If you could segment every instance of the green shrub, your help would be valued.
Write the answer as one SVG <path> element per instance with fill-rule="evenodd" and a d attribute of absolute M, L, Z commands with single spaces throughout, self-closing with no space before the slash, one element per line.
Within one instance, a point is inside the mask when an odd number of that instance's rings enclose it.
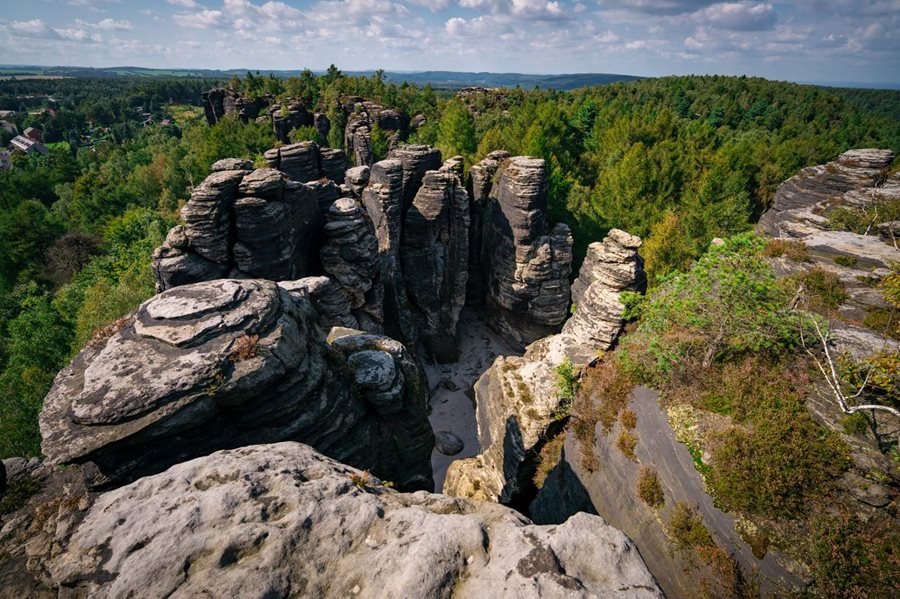
<path fill-rule="evenodd" d="M 853 267 L 857 265 L 858 261 L 857 257 L 840 255 L 834 257 L 833 260 L 836 264 L 847 267 Z"/>
<path fill-rule="evenodd" d="M 624 429 L 619 434 L 616 440 L 616 446 L 622 454 L 632 460 L 636 459 L 635 449 L 638 441 L 637 436 Z"/>
<path fill-rule="evenodd" d="M 785 256 L 793 260 L 803 262 L 809 261 L 809 256 L 806 244 L 801 241 L 790 240 L 781 238 L 773 238 L 762 248 L 763 255 L 770 257 L 778 257 Z"/>
<path fill-rule="evenodd" d="M 847 294 L 838 275 L 817 268 L 805 272 L 787 276 L 782 279 L 781 283 L 788 293 L 795 293 L 802 288 L 802 297 L 805 301 L 808 309 L 828 317 L 834 316 L 837 310 L 847 299 Z"/>
<path fill-rule="evenodd" d="M 557 384 L 559 404 L 554 415 L 554 419 L 559 419 L 569 415 L 578 387 L 578 376 L 570 358 L 566 357 L 564 361 L 556 367 L 555 372 L 557 380 Z"/>
<path fill-rule="evenodd" d="M 636 489 L 637 496 L 650 507 L 655 509 L 661 507 L 665 501 L 665 497 L 656 470 L 646 466 L 642 466 L 638 474 Z"/>
<path fill-rule="evenodd" d="M 325 141 L 321 137 L 315 127 L 311 126 L 301 126 L 290 131 L 288 136 L 291 143 L 297 143 L 307 141 L 311 141 L 320 146 L 324 145 Z"/>
<path fill-rule="evenodd" d="M 696 508 L 689 504 L 682 502 L 677 502 L 673 508 L 666 527 L 666 531 L 677 549 L 683 552 L 692 550 L 698 547 L 710 546 L 714 544 L 711 536 Z"/>
<path fill-rule="evenodd" d="M 842 419 L 842 426 L 845 433 L 850 434 L 864 434 L 870 429 L 870 424 L 868 416 L 862 412 L 856 412 L 856 413 L 844 415 Z"/>
<path fill-rule="evenodd" d="M 829 483 L 846 468 L 846 447 L 837 435 L 818 425 L 802 405 L 792 410 L 773 410 L 767 415 L 762 415 L 749 427 L 732 427 L 716 437 L 712 450 L 713 464 L 708 480 L 712 493 L 725 509 L 778 517 L 796 517 L 806 514 L 811 499 L 827 491 Z"/>
<path fill-rule="evenodd" d="M 814 519 L 809 539 L 812 568 L 817 594 L 823 597 L 850 597 L 863 599 L 895 596 L 897 582 L 900 578 L 900 534 L 895 521 L 879 516 L 875 521 L 867 522 L 852 514 L 843 511 L 836 515 L 822 515 Z"/>

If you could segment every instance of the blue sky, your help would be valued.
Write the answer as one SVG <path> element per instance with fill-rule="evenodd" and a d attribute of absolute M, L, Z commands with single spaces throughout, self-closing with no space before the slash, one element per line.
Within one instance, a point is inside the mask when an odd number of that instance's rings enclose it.
<path fill-rule="evenodd" d="M 357 0 L 267 1 L 253 0 L 6 0 L 0 15 L 0 63 L 15 64 L 279 69 L 322 68 L 333 62 L 343 69 L 494 71 L 534 73 L 611 72 L 649 76 L 698 73 L 743 74 L 802 81 L 847 81 L 900 83 L 900 0 L 809 0 L 787 3 L 755 1 L 717 2 L 704 0 Z"/>

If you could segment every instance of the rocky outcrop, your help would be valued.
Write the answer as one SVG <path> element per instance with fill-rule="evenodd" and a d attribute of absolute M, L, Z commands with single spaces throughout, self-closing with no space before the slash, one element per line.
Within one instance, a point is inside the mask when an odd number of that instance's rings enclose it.
<path fill-rule="evenodd" d="M 185 463 L 100 496 L 92 506 L 84 506 L 84 518 L 79 524 L 54 530 L 52 558 L 48 558 L 49 587 L 73 596 L 213 596 L 420 597 L 662 597 L 661 593 L 631 540 L 595 516 L 579 514 L 560 526 L 536 526 L 509 508 L 424 493 L 398 494 L 367 473 L 344 466 L 295 442 L 224 451 Z"/>
<path fill-rule="evenodd" d="M 762 555 L 754 556 L 753 549 L 742 539 L 734 517 L 718 509 L 710 496 L 706 494 L 702 478 L 694 466 L 694 459 L 686 446 L 679 442 L 669 424 L 667 414 L 659 407 L 657 393 L 638 386 L 628 406 L 637 415 L 634 435 L 643 441 L 636 446 L 634 461 L 625 456 L 614 444 L 621 427 L 618 423 L 606 434 L 598 426 L 591 445 L 583 446 L 572 433 L 567 435 L 561 461 L 551 473 L 530 509 L 531 517 L 544 524 L 559 524 L 585 510 L 597 513 L 606 521 L 627 534 L 634 540 L 661 587 L 670 598 L 694 596 L 698 587 L 698 573 L 681 552 L 671 550 L 670 540 L 663 523 L 669 521 L 675 504 L 681 501 L 694 506 L 714 539 L 745 571 L 758 573 L 764 596 L 783 596 L 799 582 L 793 565 L 786 556 L 771 548 Z M 665 498 L 662 506 L 657 510 L 646 505 L 634 491 L 641 466 L 651 467 L 656 472 Z M 709 572 L 707 584 L 710 596 L 727 596 L 716 586 L 724 583 L 715 572 Z M 601 465 L 594 472 L 584 467 L 583 451 L 592 451 Z"/>
<path fill-rule="evenodd" d="M 469 199 L 453 169 L 443 171 L 430 171 L 425 174 L 421 186 L 405 216 L 402 237 L 400 257 L 410 299 L 422 319 L 421 336 L 428 353 L 441 363 L 454 362 L 458 359 L 456 329 L 460 311 L 465 302 L 468 265 Z"/>
<path fill-rule="evenodd" d="M 276 169 L 259 169 L 252 171 L 243 170 L 216 170 L 193 191 L 190 200 L 181 210 L 185 225 L 172 228 L 164 244 L 154 252 L 153 268 L 160 291 L 181 285 L 220 278 L 229 274 L 234 277 L 260 277 L 276 280 L 294 279 L 310 274 L 315 266 L 315 251 L 313 244 L 322 225 L 316 189 L 288 179 Z M 220 161 L 219 167 L 246 166 L 246 163 Z"/>
<path fill-rule="evenodd" d="M 214 88 L 202 93 L 205 114 L 208 124 L 213 125 L 227 115 L 233 114 L 243 122 L 247 122 L 256 119 L 269 104 L 272 98 L 265 96 L 254 98 L 241 97 L 231 90 L 224 88 Z"/>
<path fill-rule="evenodd" d="M 877 352 L 898 350 L 898 343 L 862 326 L 870 313 L 890 310 L 890 305 L 873 282 L 889 274 L 891 263 L 900 262 L 900 252 L 894 242 L 900 231 L 900 223 L 886 220 L 884 207 L 900 202 L 900 173 L 888 174 L 895 155 L 889 150 L 863 149 L 847 151 L 832 162 L 804 169 L 781 185 L 777 191 L 773 207 L 761 217 L 757 229 L 762 233 L 804 247 L 801 261 L 787 255 L 770 258 L 779 276 L 813 271 L 822 272 L 840 282 L 846 298 L 838 309 L 841 318 L 831 323 L 831 339 L 837 353 L 847 352 L 858 360 Z M 856 232 L 836 229 L 842 222 L 832 218 L 838 210 L 857 215 L 867 225 Z"/>
<path fill-rule="evenodd" d="M 762 233 L 774 237 L 789 237 L 798 238 L 829 229 L 827 215 L 841 205 L 864 205 L 878 200 L 885 190 L 895 196 L 900 193 L 900 175 L 888 180 L 887 174 L 895 155 L 891 150 L 869 149 L 859 149 L 845 152 L 834 161 L 826 164 L 805 168 L 779 186 L 771 209 L 761 216 L 757 229 Z"/>
<path fill-rule="evenodd" d="M 348 298 L 355 317 L 364 330 L 378 332 L 382 331 L 384 290 L 381 284 L 381 269 L 378 245 L 372 226 L 360 204 L 354 198 L 341 198 L 330 205 L 325 218 L 325 241 L 319 252 L 324 272 L 340 283 Z"/>
<path fill-rule="evenodd" d="M 568 312 L 569 302 L 569 278 L 572 260 L 572 238 L 567 225 L 558 224 L 551 228 L 547 220 L 547 172 L 544 160 L 530 157 L 514 157 L 501 165 L 496 174 L 497 182 L 491 189 L 489 205 L 483 216 L 482 265 L 488 279 L 487 304 L 498 313 L 494 325 L 513 347 L 524 348 L 527 344 L 559 330 Z"/>
<path fill-rule="evenodd" d="M 101 471 L 100 483 L 113 486 L 221 448 L 292 439 L 306 442 L 332 457 L 379 474 L 407 489 L 432 488 L 429 458 L 434 439 L 425 414 L 427 397 L 416 362 L 398 342 L 375 336 L 352 337 L 327 347 L 317 314 L 304 292 L 286 290 L 269 281 L 225 279 L 171 289 L 143 303 L 108 339 L 92 342 L 58 375 L 40 414 L 42 450 L 52 464 L 92 462 Z M 361 363 L 353 354 L 375 348 L 388 353 L 393 361 L 393 372 L 354 383 L 354 373 Z"/>
<path fill-rule="evenodd" d="M 406 283 L 401 268 L 402 182 L 403 171 L 401 161 L 390 159 L 375 163 L 371 170 L 360 171 L 359 181 L 367 180 L 368 186 L 360 192 L 362 203 L 369 218 L 373 224 L 378 243 L 384 299 L 384 316 L 385 332 L 390 336 L 403 342 L 409 347 L 417 347 L 419 326 L 414 317 L 407 294 Z"/>
<path fill-rule="evenodd" d="M 561 333 L 541 339 L 529 345 L 523 357 L 499 357 L 475 385 L 476 413 L 481 455 L 451 463 L 444 485 L 444 492 L 450 495 L 516 503 L 533 489 L 534 459 L 545 441 L 560 428 L 560 417 L 567 409 L 560 394 L 558 369 L 567 359 L 577 368 L 589 363 L 613 345 L 622 331 L 624 307 L 618 296 L 624 290 L 643 291 L 646 285 L 643 262 L 637 252 L 641 244 L 640 238 L 614 228 L 602 242 L 591 244 L 573 289 L 573 296 L 581 300 L 574 316 L 567 321 Z"/>
<path fill-rule="evenodd" d="M 314 276 L 291 281 L 282 281 L 277 284 L 290 293 L 309 297 L 319 316 L 319 324 L 323 331 L 329 331 L 334 327 L 341 327 L 353 329 L 359 329 L 359 324 L 351 311 L 351 305 L 348 297 L 342 286 L 336 280 L 326 276 Z"/>
<path fill-rule="evenodd" d="M 646 275 L 643 269 L 643 260 L 637 252 L 642 240 L 619 229 L 612 229 L 603 241 L 590 244 L 578 277 L 572 285 L 573 316 L 566 322 L 559 337 L 560 347 L 575 365 L 587 364 L 613 345 L 623 328 L 625 306 L 620 300 L 620 293 L 624 291 L 644 292 L 646 288 Z"/>
<path fill-rule="evenodd" d="M 396 159 L 401 162 L 403 171 L 402 184 L 403 214 L 405 214 L 422 184 L 423 179 L 427 171 L 440 169 L 442 165 L 442 160 L 440 151 L 430 146 L 424 145 L 402 145 L 390 151 L 390 158 Z"/>
<path fill-rule="evenodd" d="M 287 102 L 282 104 L 276 104 L 270 107 L 270 113 L 272 121 L 273 131 L 276 139 L 283 143 L 289 143 L 289 135 L 291 131 L 300 127 L 314 126 L 314 119 L 312 114 L 301 104 L 294 102 Z"/>
<path fill-rule="evenodd" d="M 345 173 L 349 166 L 346 155 L 343 150 L 339 149 L 325 148 L 320 148 L 319 153 L 320 175 L 340 185 L 345 182 Z"/>
<path fill-rule="evenodd" d="M 470 218 L 469 275 L 466 300 L 468 305 L 481 305 L 485 302 L 487 284 L 485 272 L 482 266 L 482 256 L 484 251 L 482 245 L 484 222 L 483 215 L 488 204 L 493 184 L 493 178 L 503 161 L 509 158 L 509 153 L 504 151 L 494 151 L 478 163 L 471 166 L 467 182 L 467 186 L 470 202 Z"/>
<path fill-rule="evenodd" d="M 287 176 L 295 181 L 306 182 L 319 179 L 321 175 L 319 164 L 319 147 L 313 142 L 307 141 L 273 148 L 265 152 L 264 156 L 270 167 L 281 171 Z"/>

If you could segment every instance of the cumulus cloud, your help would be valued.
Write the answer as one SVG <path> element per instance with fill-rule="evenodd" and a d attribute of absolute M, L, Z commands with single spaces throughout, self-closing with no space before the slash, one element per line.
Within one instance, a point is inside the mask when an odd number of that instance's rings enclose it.
<path fill-rule="evenodd" d="M 203 29 L 222 27 L 227 24 L 227 19 L 222 11 L 214 10 L 203 10 L 195 13 L 179 14 L 174 15 L 174 22 L 180 26 L 192 28 Z"/>
<path fill-rule="evenodd" d="M 695 13 L 695 18 L 702 23 L 721 28 L 736 31 L 755 31 L 769 29 L 776 23 L 778 16 L 772 4 L 743 1 L 744 2 L 725 2 L 712 5 Z"/>
<path fill-rule="evenodd" d="M 165 0 L 168 4 L 179 7 L 189 9 L 197 8 L 199 6 L 195 0 Z"/>
<path fill-rule="evenodd" d="M 715 3 L 716 0 L 599 0 L 601 9 L 615 9 L 653 15 L 674 15 L 694 12 Z"/>

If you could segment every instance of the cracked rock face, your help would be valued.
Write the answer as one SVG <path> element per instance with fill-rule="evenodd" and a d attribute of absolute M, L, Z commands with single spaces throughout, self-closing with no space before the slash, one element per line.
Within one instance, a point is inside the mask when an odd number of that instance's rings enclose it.
<path fill-rule="evenodd" d="M 579 513 L 560 526 L 538 526 L 503 506 L 422 493 L 404 494 L 385 488 L 378 479 L 338 463 L 297 442 L 234 449 L 184 463 L 100 496 L 48 566 L 53 583 L 74 596 L 174 596 L 273 597 L 277 596 L 360 597 L 544 597 L 662 597 L 632 541 L 598 517 Z"/>
<path fill-rule="evenodd" d="M 378 472 L 409 488 L 430 488 L 430 452 L 434 440 L 425 415 L 425 398 L 418 372 L 407 365 L 412 361 L 402 344 L 374 336 L 366 336 L 369 345 L 387 344 L 391 358 L 402 366 L 403 379 L 377 388 L 376 403 L 351 388 L 351 378 L 343 373 L 355 353 L 367 348 L 355 344 L 352 336 L 336 347 L 326 346 L 315 310 L 303 293 L 290 293 L 269 280 L 220 280 L 175 288 L 146 301 L 110 338 L 86 348 L 57 377 L 40 415 L 42 450 L 52 464 L 94 462 L 102 474 L 101 484 L 114 485 L 214 450 L 246 444 L 294 439 L 303 441 L 336 458 Z"/>
<path fill-rule="evenodd" d="M 404 214 L 412 203 L 421 185 L 426 172 L 440 169 L 442 165 L 441 152 L 431 146 L 410 144 L 400 146 L 390 151 L 390 158 L 399 160 L 402 165 L 402 172 L 403 208 Z"/>
<path fill-rule="evenodd" d="M 487 282 L 482 263 L 482 245 L 484 222 L 483 215 L 488 204 L 493 183 L 493 178 L 502 163 L 510 157 L 509 153 L 505 151 L 495 151 L 470 168 L 467 184 L 467 188 L 470 200 L 470 215 L 469 278 L 467 286 L 467 305 L 482 305 L 485 300 Z"/>
<path fill-rule="evenodd" d="M 465 302 L 468 265 L 469 198 L 455 172 L 449 171 L 428 171 L 405 217 L 400 255 L 408 293 L 422 320 L 421 335 L 427 351 L 440 363 L 452 362 L 457 360 L 456 329 L 460 311 Z"/>
<path fill-rule="evenodd" d="M 341 198 L 330 205 L 325 218 L 325 241 L 320 250 L 320 256 L 325 273 L 340 283 L 349 299 L 354 315 L 365 330 L 378 332 L 382 331 L 384 291 L 380 279 L 380 261 L 378 249 L 378 240 L 375 235 L 372 226 L 360 204 L 354 198 Z"/>
<path fill-rule="evenodd" d="M 152 267 L 157 281 L 157 290 L 162 291 L 181 285 L 216 279 L 230 275 L 234 277 L 261 277 L 273 280 L 291 280 L 310 274 L 316 264 L 314 244 L 323 223 L 319 207 L 320 186 L 311 186 L 288 179 L 281 171 L 271 168 L 253 170 L 216 170 L 193 191 L 190 199 L 182 210 L 185 225 L 173 228 L 164 244 L 155 250 Z M 215 164 L 215 168 L 247 167 L 246 161 L 224 160 Z"/>
<path fill-rule="evenodd" d="M 569 299 L 569 278 L 572 260 L 572 237 L 567 225 L 558 224 L 551 229 L 547 221 L 547 172 L 544 160 L 522 156 L 509 159 L 499 167 L 496 175 L 497 183 L 491 188 L 489 205 L 483 216 L 482 265 L 487 277 L 487 304 L 499 314 L 492 323 L 512 347 L 523 348 L 533 341 L 559 330 L 568 313 Z"/>

